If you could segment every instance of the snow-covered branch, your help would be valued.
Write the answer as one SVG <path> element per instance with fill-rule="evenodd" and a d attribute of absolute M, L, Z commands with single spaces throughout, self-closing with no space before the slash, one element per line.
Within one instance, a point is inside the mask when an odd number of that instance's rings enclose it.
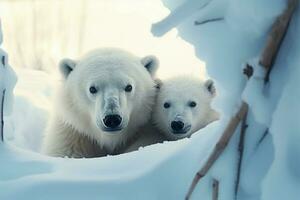
<path fill-rule="evenodd" d="M 208 159 L 201 169 L 197 172 L 186 196 L 186 200 L 190 199 L 190 197 L 200 179 L 206 175 L 209 170 L 213 165 L 227 146 L 231 138 L 239 124 L 241 120 L 243 120 L 246 115 L 248 111 L 248 107 L 247 103 L 243 102 L 242 103 L 239 110 L 233 117 L 230 121 L 222 135 L 216 144 L 213 150 Z"/>
<path fill-rule="evenodd" d="M 198 182 L 204 177 L 215 162 L 219 157 L 226 147 L 240 122 L 242 121 L 241 133 L 240 137 L 239 148 L 239 155 L 237 171 L 237 176 L 235 188 L 235 196 L 237 196 L 239 185 L 241 170 L 241 166 L 243 154 L 244 141 L 246 130 L 246 119 L 248 111 L 248 105 L 246 102 L 242 102 L 239 110 L 236 114 L 230 121 L 225 130 L 216 144 L 213 150 L 205 164 L 202 167 L 196 174 L 194 178 L 187 194 L 186 199 L 190 198 Z M 259 60 L 259 64 L 265 68 L 266 72 L 265 79 L 265 83 L 268 82 L 270 73 L 274 64 L 278 52 L 288 27 L 289 22 L 297 4 L 299 0 L 289 0 L 287 7 L 284 11 L 275 21 L 273 25 L 264 49 Z M 247 64 L 244 69 L 244 73 L 249 79 L 253 74 L 253 67 Z"/>

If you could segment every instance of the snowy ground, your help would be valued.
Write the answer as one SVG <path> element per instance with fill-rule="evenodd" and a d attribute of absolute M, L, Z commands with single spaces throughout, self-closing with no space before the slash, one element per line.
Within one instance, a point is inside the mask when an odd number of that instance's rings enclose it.
<path fill-rule="evenodd" d="M 40 133 L 46 120 L 50 106 L 53 83 L 58 80 L 40 72 L 26 71 L 16 71 L 20 76 L 16 91 L 15 105 L 12 114 L 6 121 L 6 135 L 7 143 L 0 145 L 0 199 L 83 199 L 87 197 L 98 199 L 183 199 L 195 173 L 204 162 L 231 116 L 237 109 L 242 97 L 251 106 L 247 122 L 249 126 L 247 131 L 241 178 L 237 199 L 246 200 L 280 200 L 284 199 L 295 200 L 299 199 L 300 176 L 299 119 L 300 108 L 298 101 L 300 95 L 298 86 L 300 76 L 299 61 L 300 43 L 296 40 L 300 32 L 299 9 L 295 14 L 272 73 L 270 84 L 263 88 L 260 66 L 256 68 L 253 78 L 247 82 L 242 73 L 242 67 L 247 62 L 255 63 L 263 45 L 272 22 L 284 7 L 284 0 L 272 0 L 272 7 L 267 0 L 242 1 L 230 0 L 214 1 L 202 10 L 200 9 L 207 1 L 163 0 L 172 13 L 151 28 L 154 35 L 161 35 L 168 32 L 161 40 L 157 39 L 157 44 L 167 45 L 155 50 L 165 59 L 171 61 L 167 68 L 162 65 L 166 71 L 172 68 L 171 60 L 175 64 L 178 58 L 183 62 L 194 59 L 192 50 L 183 50 L 186 45 L 182 38 L 194 46 L 197 56 L 206 63 L 208 74 L 215 79 L 218 93 L 214 106 L 223 114 L 221 120 L 194 134 L 192 138 L 150 146 L 132 153 L 93 159 L 67 159 L 45 157 L 33 151 L 38 151 L 41 138 Z M 238 134 L 238 130 L 224 153 L 197 187 L 191 199 L 211 199 L 212 177 L 220 181 L 220 200 L 234 200 L 234 186 L 236 178 Z M 193 22 L 222 16 L 224 20 L 197 26 Z M 133 7 L 121 3 L 115 8 L 127 10 Z M 137 12 L 136 17 L 141 20 L 145 12 Z M 181 38 L 177 38 L 173 27 L 177 27 Z M 270 131 L 265 138 L 260 140 L 268 127 Z M 150 5 L 136 4 L 145 10 Z M 168 47 L 168 37 L 175 46 Z M 143 31 L 150 30 L 149 20 L 148 25 Z M 182 68 L 176 67 L 178 74 Z M 161 71 L 161 77 L 165 74 Z"/>

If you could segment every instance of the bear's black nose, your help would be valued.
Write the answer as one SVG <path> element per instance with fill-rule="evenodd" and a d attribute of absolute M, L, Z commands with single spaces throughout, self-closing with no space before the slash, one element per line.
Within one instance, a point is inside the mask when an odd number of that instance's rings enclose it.
<path fill-rule="evenodd" d="M 118 127 L 121 124 L 122 120 L 121 116 L 119 115 L 107 115 L 103 120 L 104 125 L 109 128 L 113 129 Z"/>
<path fill-rule="evenodd" d="M 184 127 L 184 123 L 181 121 L 172 121 L 171 123 L 171 127 L 173 131 L 178 132 L 182 131 Z"/>

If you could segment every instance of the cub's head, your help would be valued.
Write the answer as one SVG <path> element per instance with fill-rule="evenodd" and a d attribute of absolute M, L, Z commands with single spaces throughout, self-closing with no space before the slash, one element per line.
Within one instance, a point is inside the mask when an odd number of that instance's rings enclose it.
<path fill-rule="evenodd" d="M 155 96 L 155 84 L 152 77 L 153 77 L 158 67 L 158 60 L 152 56 L 147 56 L 143 58 L 139 58 L 119 49 L 102 49 L 91 52 L 81 59 L 77 61 L 69 59 L 63 59 L 60 64 L 60 70 L 65 80 L 63 90 L 68 98 L 68 105 L 75 116 L 68 118 L 73 118 L 70 123 L 79 129 L 84 129 L 92 125 L 95 129 L 108 134 L 115 135 L 120 133 L 129 126 L 138 126 L 146 122 L 149 118 L 154 100 Z"/>
<path fill-rule="evenodd" d="M 212 121 L 216 120 L 216 112 L 212 110 L 210 104 L 216 93 L 216 91 L 212 80 L 208 80 L 204 82 L 196 78 L 184 76 L 163 81 L 160 85 L 156 104 L 153 115 L 153 119 L 155 124 L 169 140 L 175 140 L 190 136 L 193 133 L 206 125 Z"/>

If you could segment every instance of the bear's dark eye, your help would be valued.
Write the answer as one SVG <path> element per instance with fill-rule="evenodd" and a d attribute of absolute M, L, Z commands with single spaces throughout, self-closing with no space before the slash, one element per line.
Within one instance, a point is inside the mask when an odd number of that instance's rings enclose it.
<path fill-rule="evenodd" d="M 189 101 L 189 106 L 192 107 L 196 107 L 197 103 L 193 101 L 191 101 L 190 103 Z"/>
<path fill-rule="evenodd" d="M 163 106 L 165 107 L 163 108 L 167 108 L 166 109 L 170 107 L 171 106 L 170 103 L 166 102 L 165 102 Z"/>
<path fill-rule="evenodd" d="M 131 92 L 132 90 L 132 85 L 128 84 L 125 88 L 126 93 L 127 92 Z"/>
<path fill-rule="evenodd" d="M 90 93 L 93 94 L 97 93 L 97 91 L 96 87 L 92 86 L 89 88 Z"/>

